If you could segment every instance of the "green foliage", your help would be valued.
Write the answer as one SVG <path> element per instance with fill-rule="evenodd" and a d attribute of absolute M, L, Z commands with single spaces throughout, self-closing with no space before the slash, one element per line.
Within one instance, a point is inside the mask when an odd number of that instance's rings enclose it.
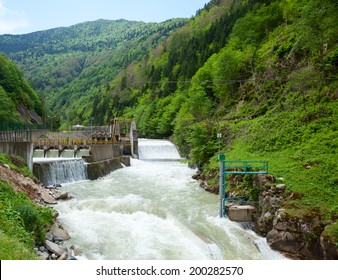
<path fill-rule="evenodd" d="M 22 106 L 28 110 L 34 111 L 41 116 L 43 115 L 44 111 L 43 105 L 41 99 L 37 94 L 31 87 L 24 78 L 21 70 L 3 54 L 0 54 L 0 96 L 1 100 L 0 109 L 0 122 L 4 123 L 19 122 L 30 122 L 30 119 L 20 119 L 20 115 L 18 114 L 17 109 L 20 106 Z"/>
<path fill-rule="evenodd" d="M 8 165 L 13 169 L 14 169 L 28 177 L 30 177 L 34 180 L 37 180 L 33 173 L 30 171 L 27 165 L 27 162 L 22 157 L 16 156 L 8 156 L 10 155 L 0 153 L 0 163 L 3 163 Z"/>
<path fill-rule="evenodd" d="M 12 123 L 17 122 L 17 121 L 19 118 L 19 116 L 17 112 L 16 111 L 15 104 L 2 87 L 1 85 L 0 87 L 0 101 L 1 99 L 0 108 L 0 122 L 2 123 L 9 122 L 7 123 Z"/>
<path fill-rule="evenodd" d="M 20 241 L 20 240 L 12 236 L 6 235 L 1 229 L 0 231 L 0 245 L 1 243 L 0 258 L 2 260 L 36 260 L 37 258 L 36 254 L 35 254 L 33 249 L 28 246 Z"/>
<path fill-rule="evenodd" d="M 338 246 L 338 222 L 336 222 L 326 227 L 323 234 L 324 236 L 329 238 L 330 239 Z"/>
<path fill-rule="evenodd" d="M 18 240 L 19 242 L 18 246 L 22 245 L 23 247 L 28 248 L 32 253 L 34 244 L 43 244 L 45 237 L 45 227 L 53 222 L 51 209 L 40 207 L 31 202 L 25 194 L 21 193 L 15 193 L 11 187 L 0 181 L 0 223 L 2 240 Z M 7 258 L 16 258 L 14 250 L 13 252 L 13 256 Z"/>

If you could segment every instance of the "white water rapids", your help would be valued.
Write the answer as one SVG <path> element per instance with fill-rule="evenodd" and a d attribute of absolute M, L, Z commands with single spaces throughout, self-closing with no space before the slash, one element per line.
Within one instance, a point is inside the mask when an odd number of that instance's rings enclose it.
<path fill-rule="evenodd" d="M 157 259 L 172 260 L 232 259 L 282 259 L 281 255 L 271 250 L 263 238 L 257 237 L 254 233 L 246 231 L 237 224 L 227 219 L 218 217 L 218 197 L 205 191 L 199 187 L 197 182 L 190 177 L 197 171 L 191 169 L 185 164 L 172 160 L 180 157 L 171 142 L 158 140 L 144 140 L 139 140 L 140 160 L 131 159 L 131 166 L 113 172 L 109 175 L 99 180 L 78 182 L 64 186 L 62 191 L 69 191 L 76 199 L 59 203 L 56 207 L 60 214 L 59 219 L 72 236 L 67 245 L 73 244 L 81 250 L 80 259 L 135 260 L 153 260 Z M 149 161 L 149 159 L 162 159 L 171 159 L 167 161 Z"/>

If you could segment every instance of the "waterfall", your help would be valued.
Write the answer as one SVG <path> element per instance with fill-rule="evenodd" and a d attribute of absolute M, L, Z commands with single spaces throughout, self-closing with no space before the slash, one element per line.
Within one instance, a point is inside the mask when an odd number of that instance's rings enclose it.
<path fill-rule="evenodd" d="M 168 140 L 159 140 L 143 139 L 139 139 L 138 147 L 139 151 L 139 159 L 142 160 L 160 160 L 164 161 L 169 160 L 177 160 L 181 159 L 176 147 L 173 143 Z"/>
<path fill-rule="evenodd" d="M 69 160 L 47 161 L 43 161 L 35 162 L 33 166 L 33 172 L 35 175 L 43 184 L 48 185 L 66 183 L 87 180 L 87 174 L 85 161 L 81 160 Z"/>

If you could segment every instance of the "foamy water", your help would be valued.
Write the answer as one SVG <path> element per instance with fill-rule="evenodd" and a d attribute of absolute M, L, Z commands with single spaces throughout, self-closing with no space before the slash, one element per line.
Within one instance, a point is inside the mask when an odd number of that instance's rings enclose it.
<path fill-rule="evenodd" d="M 218 218 L 218 197 L 205 191 L 199 187 L 197 182 L 190 177 L 197 171 L 177 161 L 154 161 L 132 160 L 131 166 L 115 171 L 106 177 L 98 180 L 75 183 L 63 187 L 63 191 L 68 191 L 77 198 L 70 201 L 59 203 L 56 207 L 60 214 L 60 219 L 62 223 L 70 233 L 72 238 L 67 245 L 74 244 L 82 250 L 81 259 L 107 259 L 111 260 L 144 259 L 179 259 L 183 260 L 222 259 L 274 259 L 276 253 L 270 249 L 271 256 L 268 252 L 261 253 L 251 239 L 247 237 L 247 232 L 238 225 L 225 218 Z M 159 157 L 160 150 L 159 146 L 167 146 L 161 141 L 157 147 L 154 142 L 149 141 Z M 142 147 L 141 142 L 140 149 L 149 156 Z M 169 155 L 165 151 L 164 158 Z M 148 151 L 152 149 L 147 146 Z"/>

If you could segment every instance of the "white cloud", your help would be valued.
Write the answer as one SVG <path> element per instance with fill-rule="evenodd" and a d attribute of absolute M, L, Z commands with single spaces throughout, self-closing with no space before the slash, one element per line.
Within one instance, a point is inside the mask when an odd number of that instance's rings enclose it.
<path fill-rule="evenodd" d="M 0 0 L 0 34 L 11 33 L 16 33 L 16 31 L 22 28 L 28 27 L 30 24 L 24 12 L 20 11 L 16 11 L 8 9 L 5 5 L 6 1 L 4 0 Z"/>

